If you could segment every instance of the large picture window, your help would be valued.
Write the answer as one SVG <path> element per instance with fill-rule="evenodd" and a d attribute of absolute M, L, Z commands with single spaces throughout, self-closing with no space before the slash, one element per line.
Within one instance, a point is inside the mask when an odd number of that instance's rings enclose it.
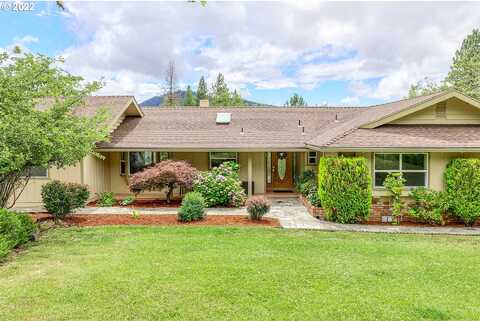
<path fill-rule="evenodd" d="M 402 175 L 406 180 L 405 187 L 417 187 L 422 186 L 426 187 L 428 184 L 428 154 L 424 153 L 375 153 L 374 158 L 374 187 L 382 187 L 385 179 L 389 173 L 398 172 L 402 173 Z"/>
<path fill-rule="evenodd" d="M 225 162 L 233 162 L 237 163 L 238 161 L 238 153 L 234 152 L 210 152 L 209 155 L 209 164 L 210 168 L 217 167 L 221 164 Z"/>
<path fill-rule="evenodd" d="M 47 178 L 48 176 L 48 172 L 47 168 L 40 166 L 34 166 L 29 169 L 30 171 L 30 178 Z M 24 172 L 25 177 L 27 173 L 28 172 Z"/>
<path fill-rule="evenodd" d="M 129 174 L 133 174 L 140 171 L 154 163 L 154 153 L 150 151 L 141 151 L 137 152 L 129 152 Z"/>

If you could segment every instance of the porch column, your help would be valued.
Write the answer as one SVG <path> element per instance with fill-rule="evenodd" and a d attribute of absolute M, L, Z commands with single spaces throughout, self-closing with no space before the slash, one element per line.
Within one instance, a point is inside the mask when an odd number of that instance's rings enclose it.
<path fill-rule="evenodd" d="M 247 180 L 248 184 L 248 197 L 252 196 L 252 192 L 253 188 L 252 187 L 253 173 L 252 154 L 250 153 L 248 153 L 248 176 Z"/>

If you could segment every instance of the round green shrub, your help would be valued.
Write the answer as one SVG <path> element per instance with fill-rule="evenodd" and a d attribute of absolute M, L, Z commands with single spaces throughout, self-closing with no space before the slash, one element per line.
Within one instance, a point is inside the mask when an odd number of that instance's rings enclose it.
<path fill-rule="evenodd" d="M 414 218 L 422 222 L 430 224 L 443 224 L 443 215 L 447 210 L 448 206 L 446 200 L 445 193 L 443 192 L 437 191 L 423 187 L 417 187 L 419 188 L 412 189 L 410 195 L 414 202 L 409 210 L 409 215 Z"/>
<path fill-rule="evenodd" d="M 448 165 L 444 174 L 445 188 L 449 208 L 453 215 L 461 219 L 466 225 L 471 226 L 480 218 L 480 159 L 454 159 Z"/>
<path fill-rule="evenodd" d="M 271 205 L 267 198 L 263 196 L 253 196 L 249 198 L 248 198 L 246 202 L 246 207 L 247 211 L 249 214 L 250 219 L 255 220 L 261 220 L 263 216 L 267 214 L 269 212 Z"/>
<path fill-rule="evenodd" d="M 17 246 L 25 243 L 31 240 L 36 230 L 36 226 L 32 219 L 27 214 L 0 209 L 0 258 L 1 258 L 8 254 L 10 250 Z"/>
<path fill-rule="evenodd" d="M 72 212 L 73 209 L 83 207 L 85 206 L 90 194 L 86 185 L 71 183 L 66 183 L 55 180 L 42 186 L 42 190 L 41 194 L 43 203 L 48 212 L 53 215 L 55 220 L 62 219 L 67 215 Z"/>
<path fill-rule="evenodd" d="M 318 179 L 319 197 L 327 220 L 342 223 L 356 223 L 366 219 L 370 214 L 371 203 L 372 197 L 370 172 L 367 165 L 366 159 L 358 157 L 353 158 L 337 157 L 324 157 L 320 159 Z"/>
<path fill-rule="evenodd" d="M 71 197 L 72 203 L 72 209 L 85 207 L 90 196 L 90 193 L 87 185 L 74 183 L 67 183 L 67 189 Z"/>
<path fill-rule="evenodd" d="M 182 201 L 181 207 L 179 209 L 177 219 L 182 222 L 187 222 L 201 220 L 206 217 L 205 208 L 205 201 L 203 197 L 200 193 L 196 192 L 188 192 L 184 197 Z"/>
<path fill-rule="evenodd" d="M 54 180 L 42 186 L 42 191 L 41 193 L 44 206 L 49 213 L 53 216 L 55 220 L 64 218 L 68 214 L 72 211 L 73 207 L 73 200 L 69 192 L 66 184 L 56 180 Z"/>

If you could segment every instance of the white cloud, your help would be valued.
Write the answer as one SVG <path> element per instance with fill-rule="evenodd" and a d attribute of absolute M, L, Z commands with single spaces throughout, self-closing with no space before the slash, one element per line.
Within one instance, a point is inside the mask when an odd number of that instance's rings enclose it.
<path fill-rule="evenodd" d="M 340 101 L 342 105 L 347 106 L 357 106 L 360 102 L 359 98 L 357 97 L 356 97 L 349 96 L 344 98 Z"/>
<path fill-rule="evenodd" d="M 444 2 L 408 3 L 383 3 L 379 2 L 331 3 L 307 1 L 282 2 L 208 2 L 206 7 L 184 2 L 73 2 L 69 3 L 70 27 L 80 34 L 81 44 L 65 50 L 67 67 L 89 78 L 104 75 L 108 84 L 104 91 L 123 90 L 143 97 L 160 88 L 166 63 L 173 58 L 177 62 L 180 80 L 194 85 L 203 73 L 210 82 L 221 71 L 231 86 L 244 92 L 248 86 L 263 89 L 299 87 L 312 90 L 327 80 L 351 81 L 351 97 L 367 97 L 385 99 L 401 97 L 406 93 L 410 84 L 426 77 L 436 79 L 445 75 L 455 50 L 467 33 L 480 24 L 480 15 L 471 14 L 480 10 L 480 3 L 448 3 Z"/>
<path fill-rule="evenodd" d="M 14 38 L 14 42 L 16 43 L 23 44 L 33 43 L 37 43 L 39 42 L 39 38 L 31 35 L 26 35 L 22 37 L 18 37 Z"/>

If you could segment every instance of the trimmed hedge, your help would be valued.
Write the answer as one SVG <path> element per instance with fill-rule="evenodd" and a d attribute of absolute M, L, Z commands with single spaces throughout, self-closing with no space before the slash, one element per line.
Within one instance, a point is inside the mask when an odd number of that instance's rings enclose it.
<path fill-rule="evenodd" d="M 480 216 L 480 159 L 453 159 L 448 165 L 444 174 L 444 178 L 449 209 L 453 215 L 459 218 L 467 225 L 473 225 Z"/>
<path fill-rule="evenodd" d="M 368 218 L 370 214 L 371 203 L 372 199 L 371 180 L 370 172 L 365 158 L 355 157 L 356 158 L 334 157 L 324 157 L 320 159 L 318 178 L 319 196 L 325 212 L 325 219 L 341 223 L 356 223 Z"/>
<path fill-rule="evenodd" d="M 36 226 L 32 219 L 27 215 L 23 213 L 15 212 L 4 209 L 0 209 L 0 259 L 4 258 L 12 249 L 29 241 L 33 238 L 33 236 L 36 231 Z"/>

